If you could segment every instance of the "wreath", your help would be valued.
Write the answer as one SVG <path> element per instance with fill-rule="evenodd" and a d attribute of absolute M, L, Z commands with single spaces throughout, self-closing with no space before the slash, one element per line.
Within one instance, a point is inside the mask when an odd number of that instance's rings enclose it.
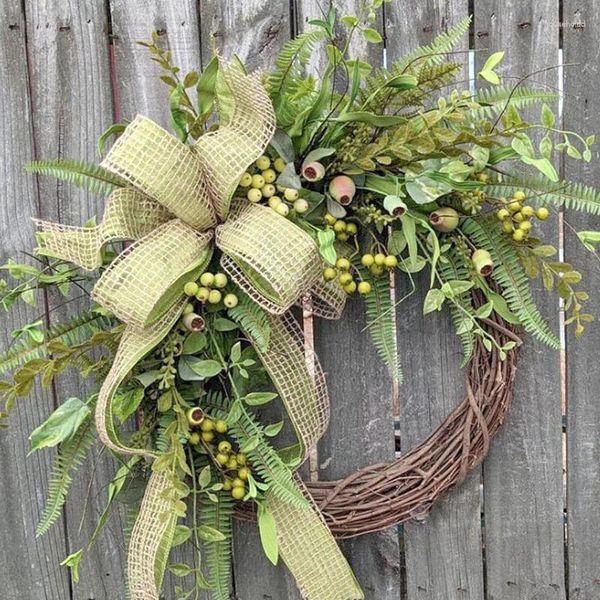
<path fill-rule="evenodd" d="M 365 597 L 333 538 L 355 536 L 389 527 L 420 514 L 482 461 L 509 408 L 522 330 L 555 348 L 560 345 L 535 305 L 528 281 L 540 275 L 546 288 L 558 292 L 578 337 L 592 317 L 582 309 L 588 294 L 578 288 L 581 274 L 553 257 L 557 251 L 537 237 L 538 226 L 557 206 L 600 214 L 600 192 L 560 180 L 550 158 L 558 152 L 589 162 L 594 138 L 559 129 L 549 105 L 556 95 L 525 84 L 505 88 L 495 70 L 504 53 L 491 54 L 478 76 L 492 85 L 475 93 L 453 89 L 461 65 L 448 60 L 454 44 L 468 31 L 468 19 L 387 68 L 376 68 L 348 56 L 349 39 L 359 34 L 372 44 L 382 40 L 367 24 L 379 2 L 372 2 L 366 15 L 338 17 L 335 11 L 283 47 L 272 73 L 247 74 L 242 64 L 215 56 L 202 72 L 181 73 L 155 36 L 145 45 L 169 89 L 173 135 L 145 116 L 111 126 L 99 139 L 100 167 L 70 160 L 36 161 L 26 167 L 32 174 L 51 175 L 108 196 L 102 220 L 81 227 L 38 221 L 38 265 L 8 262 L 1 267 L 13 280 L 0 282 L 0 300 L 7 311 L 16 301 L 35 302 L 36 290 L 55 288 L 66 296 L 75 287 L 91 295 L 91 307 L 59 325 L 27 324 L 12 333 L 16 341 L 0 359 L 0 373 L 13 373 L 0 384 L 4 419 L 38 379 L 47 387 L 69 367 L 98 382 L 97 394 L 65 400 L 30 436 L 32 451 L 57 446 L 48 500 L 37 534 L 43 534 L 57 521 L 75 471 L 97 437 L 122 460 L 109 488 L 106 507 L 88 544 L 63 560 L 77 581 L 80 561 L 96 542 L 116 500 L 126 494 L 133 526 L 128 533 L 127 575 L 130 598 L 158 600 L 166 569 L 179 576 L 194 575 L 191 589 L 178 588 L 177 598 L 195 598 L 205 588 L 218 600 L 230 597 L 232 517 L 256 520 L 266 557 L 286 562 L 304 597 L 313 600 L 357 600 Z M 429 273 L 424 314 L 449 308 L 468 365 L 466 398 L 428 439 L 393 463 L 369 466 L 338 482 L 302 482 L 296 472 L 327 427 L 329 405 L 325 377 L 292 311 L 300 303 L 327 320 L 341 318 L 347 296 L 361 296 L 374 345 L 396 379 L 401 378 L 395 338 L 392 277 L 412 277 L 421 270 Z M 277 440 L 284 423 L 267 423 L 257 407 L 279 401 L 296 434 L 296 443 L 286 447 Z M 196 566 L 168 563 L 172 546 L 189 542 L 197 554 Z M 327 61 L 318 81 L 305 72 L 314 52 L 325 45 Z M 519 111 L 541 103 L 540 123 L 527 121 Z M 595 231 L 576 234 L 589 251 L 600 238 Z M 341 47 L 334 31 L 345 26 L 347 42 Z"/>

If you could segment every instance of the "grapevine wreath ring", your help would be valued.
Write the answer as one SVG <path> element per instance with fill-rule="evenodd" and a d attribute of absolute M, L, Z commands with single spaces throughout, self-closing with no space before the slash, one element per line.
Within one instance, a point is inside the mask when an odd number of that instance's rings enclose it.
<path fill-rule="evenodd" d="M 383 530 L 411 519 L 423 518 L 442 494 L 463 481 L 469 472 L 475 468 L 485 459 L 492 439 L 504 422 L 511 405 L 517 366 L 517 352 L 512 352 L 506 360 L 500 360 L 497 351 L 488 352 L 479 342 L 468 368 L 466 397 L 425 440 L 393 462 L 374 464 L 359 470 L 340 480 L 304 482 L 307 488 L 332 533 L 339 539 L 350 538 Z M 501 345 L 510 340 L 522 344 L 513 327 L 496 314 L 486 320 L 485 326 Z M 242 506 L 234 515 L 243 520 L 252 519 L 252 514 Z M 480 297 L 475 302 L 482 303 Z"/>
<path fill-rule="evenodd" d="M 593 317 L 582 310 L 589 295 L 578 287 L 582 275 L 569 264 L 552 259 L 557 250 L 545 242 L 539 225 L 556 205 L 600 215 L 600 192 L 586 186 L 560 181 L 550 158 L 561 151 L 589 163 L 595 138 L 556 128 L 552 93 L 523 85 L 504 87 L 495 69 L 504 53 L 492 53 L 478 75 L 494 87 L 476 92 L 452 88 L 462 67 L 445 57 L 469 28 L 469 18 L 388 68 L 375 69 L 348 56 L 348 44 L 338 48 L 337 28 L 379 44 L 380 35 L 367 25 L 382 1 L 364 1 L 365 15 L 338 18 L 335 10 L 284 47 L 270 74 L 248 74 L 241 63 L 214 57 L 202 71 L 182 75 L 156 34 L 146 46 L 170 90 L 171 132 L 144 115 L 111 126 L 99 139 L 100 166 L 67 160 L 32 162 L 28 171 L 56 177 L 107 196 L 101 222 L 78 226 L 38 220 L 38 264 L 8 262 L 0 267 L 13 281 L 0 280 L 0 303 L 7 311 L 18 301 L 35 303 L 35 291 L 51 288 L 66 296 L 75 288 L 89 292 L 93 305 L 66 322 L 46 328 L 40 320 L 11 332 L 16 341 L 0 358 L 0 397 L 3 421 L 38 381 L 47 387 L 69 367 L 99 384 L 89 398 L 68 398 L 30 434 L 32 452 L 54 446 L 57 452 L 38 534 L 45 534 L 59 519 L 74 474 L 97 438 L 123 461 L 108 486 L 106 505 L 88 542 L 63 560 L 75 579 L 118 500 L 128 507 L 126 583 L 132 600 L 159 600 L 166 570 L 183 580 L 176 597 L 195 598 L 206 588 L 214 600 L 230 599 L 233 517 L 257 521 L 263 550 L 271 563 L 285 562 L 306 600 L 362 600 L 365 595 L 335 540 L 375 532 L 427 514 L 436 500 L 482 462 L 511 405 L 521 330 L 556 349 L 561 345 L 535 304 L 529 280 L 541 276 L 545 288 L 557 291 L 578 337 Z M 337 481 L 302 481 L 296 471 L 328 428 L 329 400 L 324 373 L 292 311 L 304 302 L 317 318 L 340 319 L 349 295 L 363 299 L 367 329 L 376 350 L 397 382 L 401 378 L 394 317 L 397 305 L 390 285 L 393 277 L 422 272 L 429 273 L 423 314 L 448 308 L 468 366 L 465 398 L 427 439 L 393 462 L 371 465 Z M 254 407 L 280 400 L 298 443 L 284 448 L 275 440 L 285 422 L 272 423 Z M 305 73 L 314 49 L 325 43 L 327 60 L 319 82 Z M 169 564 L 171 547 L 187 543 L 195 564 Z M 541 103 L 540 123 L 527 123 L 518 111 Z M 581 231 L 577 238 L 591 251 L 600 240 L 598 231 Z M 537 149 L 528 132 L 546 132 Z M 515 161 L 536 170 L 534 175 L 520 173 Z M 107 140 L 118 137 L 105 153 Z M 124 425 L 136 421 L 133 433 Z"/>

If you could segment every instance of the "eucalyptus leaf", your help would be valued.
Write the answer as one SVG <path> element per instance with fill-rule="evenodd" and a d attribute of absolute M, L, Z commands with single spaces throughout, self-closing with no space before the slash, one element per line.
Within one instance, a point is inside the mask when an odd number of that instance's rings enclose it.
<path fill-rule="evenodd" d="M 277 529 L 276 522 L 271 512 L 261 503 L 258 507 L 257 513 L 260 538 L 264 553 L 271 563 L 275 565 L 278 563 L 279 551 L 277 537 Z"/>
<path fill-rule="evenodd" d="M 79 428 L 90 415 L 90 408 L 78 398 L 69 398 L 48 417 L 48 419 L 33 431 L 29 437 L 31 444 L 30 454 L 33 452 L 42 448 L 55 446 L 72 438 Z"/>
<path fill-rule="evenodd" d="M 187 335 L 184 341 L 182 349 L 182 355 L 189 355 L 196 354 L 206 348 L 207 344 L 207 337 L 206 333 L 202 332 L 192 332 Z"/>
<path fill-rule="evenodd" d="M 299 190 L 302 186 L 300 178 L 296 172 L 295 167 L 293 162 L 288 162 L 283 170 L 277 179 L 277 184 L 287 188 L 291 188 Z"/>
<path fill-rule="evenodd" d="M 277 393 L 269 392 L 251 392 L 244 397 L 244 401 L 251 406 L 256 406 L 263 405 L 272 401 L 279 396 Z"/>

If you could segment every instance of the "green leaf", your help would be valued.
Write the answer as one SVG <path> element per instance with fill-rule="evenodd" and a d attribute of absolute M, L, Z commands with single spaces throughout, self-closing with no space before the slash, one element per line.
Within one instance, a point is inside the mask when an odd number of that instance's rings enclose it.
<path fill-rule="evenodd" d="M 499 76 L 495 73 L 494 69 L 500 62 L 503 58 L 505 53 L 503 51 L 494 53 L 488 58 L 482 69 L 478 74 L 478 76 L 495 85 L 499 84 L 500 80 Z"/>
<path fill-rule="evenodd" d="M 217 57 L 215 55 L 210 61 L 199 77 L 197 85 L 199 114 L 204 115 L 209 114 L 212 110 L 215 99 L 215 89 L 219 65 Z"/>
<path fill-rule="evenodd" d="M 260 435 L 255 435 L 244 441 L 244 442 L 240 447 L 240 452 L 245 453 L 249 452 L 255 449 L 259 445 L 260 441 Z"/>
<path fill-rule="evenodd" d="M 206 333 L 202 332 L 192 332 L 187 335 L 184 341 L 182 349 L 182 355 L 191 355 L 196 354 L 202 351 L 207 345 L 207 337 Z"/>
<path fill-rule="evenodd" d="M 262 503 L 258 505 L 257 515 L 260 537 L 263 550 L 266 556 L 272 564 L 276 565 L 278 561 L 279 551 L 278 547 L 276 522 L 271 512 Z"/>
<path fill-rule="evenodd" d="M 367 27 L 367 28 L 362 29 L 362 34 L 366 41 L 370 43 L 382 43 L 383 39 L 380 33 L 375 29 Z"/>
<path fill-rule="evenodd" d="M 199 486 L 203 489 L 207 487 L 210 483 L 212 479 L 211 467 L 208 465 L 203 468 L 198 477 L 198 482 Z"/>
<path fill-rule="evenodd" d="M 343 122 L 364 122 L 377 127 L 391 127 L 406 123 L 406 117 L 390 115 L 380 115 L 365 111 L 360 111 L 358 112 L 348 112 L 331 119 L 332 121 Z"/>
<path fill-rule="evenodd" d="M 197 527 L 197 532 L 200 538 L 201 539 L 206 542 L 218 542 L 226 540 L 226 536 L 218 530 L 206 525 L 201 525 Z"/>
<path fill-rule="evenodd" d="M 534 166 L 552 182 L 558 182 L 559 178 L 558 174 L 556 170 L 552 164 L 547 158 L 533 159 L 526 156 L 522 156 L 521 159 L 524 163 Z"/>
<path fill-rule="evenodd" d="M 45 447 L 50 447 L 71 439 L 90 414 L 90 410 L 88 406 L 77 398 L 70 398 L 51 414 L 46 421 L 32 432 L 29 438 L 31 443 L 31 448 L 30 453 Z"/>
<path fill-rule="evenodd" d="M 128 417 L 132 415 L 137 409 L 141 403 L 144 397 L 144 388 L 140 387 L 126 390 L 120 390 L 114 395 L 112 403 L 112 409 L 114 413 L 122 423 L 126 421 Z"/>
<path fill-rule="evenodd" d="M 191 538 L 192 531 L 189 527 L 182 525 L 176 525 L 172 543 L 172 547 L 180 545 L 184 543 Z"/>
<path fill-rule="evenodd" d="M 548 128 L 552 128 L 555 124 L 555 116 L 553 112 L 545 102 L 542 106 L 541 115 L 541 122 L 544 126 Z"/>
<path fill-rule="evenodd" d="M 71 575 L 73 582 L 78 583 L 80 578 L 79 577 L 79 564 L 83 556 L 83 548 L 66 557 L 60 564 L 62 566 L 67 566 L 71 571 Z"/>
<path fill-rule="evenodd" d="M 214 325 L 215 330 L 223 332 L 232 331 L 237 329 L 237 324 L 229 319 L 221 318 L 216 318 L 213 325 Z"/>
<path fill-rule="evenodd" d="M 222 368 L 221 364 L 214 360 L 202 360 L 193 356 L 181 356 L 178 362 L 178 371 L 181 378 L 185 381 L 198 381 L 210 378 L 215 376 L 221 372 Z"/>
<path fill-rule="evenodd" d="M 424 315 L 428 314 L 432 312 L 441 310 L 446 298 L 445 294 L 443 293 L 441 289 L 430 289 L 428 292 L 424 301 L 423 310 Z"/>
<path fill-rule="evenodd" d="M 269 437 L 274 437 L 278 435 L 281 431 L 284 425 L 284 421 L 279 421 L 279 422 L 265 426 L 264 430 L 264 434 Z"/>
<path fill-rule="evenodd" d="M 387 80 L 385 86 L 401 90 L 405 90 L 412 89 L 418 86 L 418 79 L 414 75 L 406 74 L 402 74 L 391 78 Z"/>
<path fill-rule="evenodd" d="M 512 138 L 511 144 L 512 148 L 522 157 L 534 158 L 535 152 L 531 140 L 524 134 L 520 134 L 519 137 Z"/>
<path fill-rule="evenodd" d="M 257 406 L 262 405 L 268 403 L 277 398 L 278 394 L 270 392 L 251 392 L 244 397 L 244 401 L 251 406 Z"/>
<path fill-rule="evenodd" d="M 193 568 L 185 564 L 181 563 L 175 563 L 177 564 L 172 564 L 168 566 L 169 571 L 178 577 L 184 577 L 192 573 L 194 570 Z"/>

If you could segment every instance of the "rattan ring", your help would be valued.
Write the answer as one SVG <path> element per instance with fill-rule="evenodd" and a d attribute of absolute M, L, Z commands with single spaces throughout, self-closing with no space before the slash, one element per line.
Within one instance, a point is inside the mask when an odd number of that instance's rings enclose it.
<path fill-rule="evenodd" d="M 306 481 L 306 486 L 332 532 L 338 538 L 349 538 L 386 529 L 405 521 L 425 516 L 441 495 L 464 480 L 468 473 L 479 465 L 488 453 L 491 439 L 503 424 L 511 405 L 517 362 L 517 349 L 511 351 L 503 362 L 496 347 L 490 351 L 484 348 L 481 338 L 477 338 L 474 352 L 467 371 L 466 397 L 427 439 L 393 462 L 370 465 L 338 481 Z M 521 340 L 512 327 L 494 313 L 482 323 L 488 333 L 495 338 L 500 346 L 512 339 L 520 346 Z M 252 519 L 252 514 L 239 508 L 234 516 L 244 520 Z M 476 305 L 481 303 L 481 298 L 475 297 Z"/>

